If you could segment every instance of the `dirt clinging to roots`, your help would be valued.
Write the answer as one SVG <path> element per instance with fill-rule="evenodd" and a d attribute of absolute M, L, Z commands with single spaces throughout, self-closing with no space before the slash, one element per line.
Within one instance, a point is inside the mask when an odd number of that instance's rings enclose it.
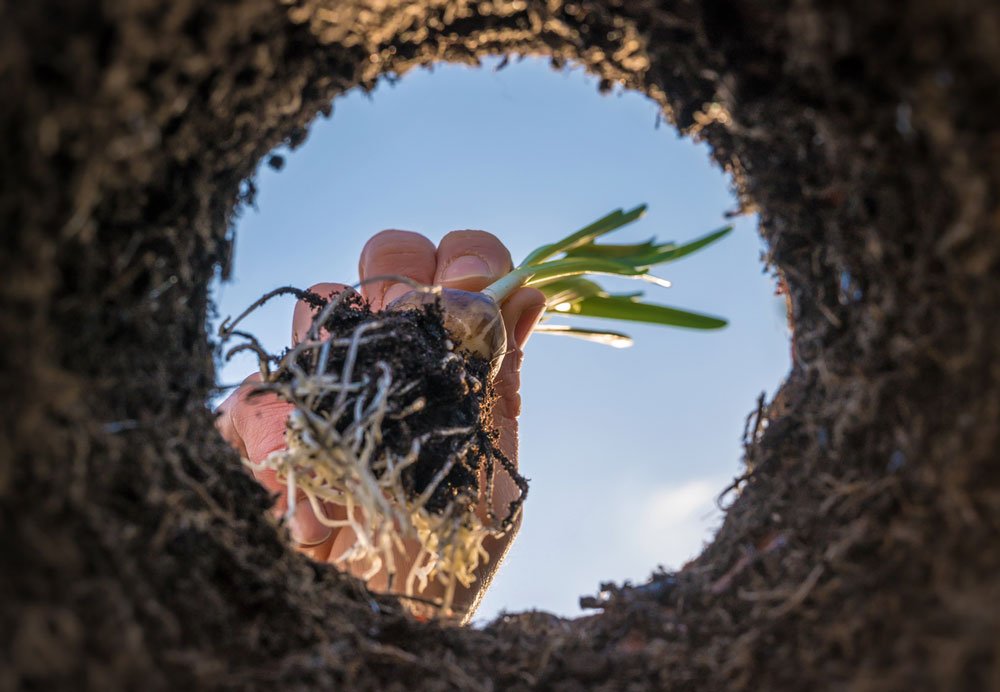
<path fill-rule="evenodd" d="M 386 451 L 400 458 L 409 454 L 414 440 L 424 439 L 416 461 L 401 474 L 405 490 L 412 499 L 424 493 L 447 464 L 450 468 L 430 493 L 426 506 L 431 512 L 441 512 L 460 495 L 474 499 L 478 497 L 480 465 L 489 477 L 494 466 L 503 467 L 525 491 L 527 485 L 498 447 L 491 413 L 495 395 L 489 376 L 489 364 L 481 358 L 459 355 L 460 347 L 444 329 L 439 305 L 431 303 L 421 310 L 384 311 L 375 315 L 356 293 L 327 315 L 321 326 L 333 341 L 347 340 L 361 327 L 378 326 L 354 353 L 351 363 L 356 378 L 365 382 L 365 388 L 346 397 L 342 405 L 346 414 L 338 418 L 337 429 L 341 434 L 356 421 L 355 404 L 375 400 L 380 371 L 388 371 L 395 385 L 390 392 L 392 409 L 380 422 L 380 443 L 373 449 L 372 458 L 381 458 Z M 352 351 L 346 346 L 330 349 L 323 371 L 341 374 Z M 299 353 L 295 359 L 300 372 L 315 374 L 320 348 Z M 317 398 L 312 410 L 327 415 L 337 407 L 337 394 L 329 393 Z M 278 381 L 290 382 L 292 374 L 286 370 L 278 376 Z M 468 430 L 460 434 L 441 435 L 441 431 Z M 322 310 L 328 302 L 320 298 L 316 308 Z M 512 509 L 514 515 L 520 506 L 523 496 Z"/>
<path fill-rule="evenodd" d="M 1000 289 L 1000 140 L 994 122 L 1000 106 L 1000 10 L 993 1 L 920 0 L 906 5 L 800 0 L 794 3 L 517 0 L 376 2 L 360 0 L 43 2 L 4 4 L 0 45 L 0 404 L 0 689 L 317 689 L 822 689 L 1000 689 L 1000 480 L 995 453 L 1000 447 Z M 266 515 L 267 498 L 215 432 L 205 404 L 214 387 L 208 285 L 230 263 L 233 211 L 252 198 L 253 167 L 275 146 L 300 146 L 310 123 L 342 92 L 440 61 L 472 63 L 486 54 L 533 54 L 583 66 L 603 82 L 647 93 L 681 132 L 709 143 L 713 159 L 731 175 L 744 210 L 758 210 L 771 264 L 787 279 L 796 329 L 794 369 L 775 401 L 761 404 L 748 425 L 744 471 L 727 496 L 727 519 L 715 539 L 692 564 L 630 588 L 611 586 L 589 601 L 596 615 L 570 622 L 538 613 L 508 616 L 481 631 L 414 623 L 392 599 L 371 596 L 354 580 L 295 554 Z"/>
<path fill-rule="evenodd" d="M 332 529 L 350 530 L 353 542 L 333 557 L 333 563 L 367 580 L 384 572 L 388 591 L 402 594 L 413 604 L 431 584 L 444 587 L 431 614 L 455 615 L 455 593 L 489 574 L 482 562 L 490 557 L 487 545 L 516 528 L 529 485 L 500 447 L 492 413 L 497 398 L 490 363 L 467 348 L 448 326 L 439 296 L 429 289 L 413 307 L 393 307 L 374 313 L 359 293 L 349 289 L 328 298 L 288 286 L 267 293 L 236 318 L 225 320 L 218 331 L 224 343 L 236 337 L 243 342 L 228 348 L 226 358 L 245 350 L 257 354 L 261 377 L 248 396 L 271 392 L 292 405 L 285 429 L 285 447 L 247 465 L 274 473 L 289 499 L 287 514 L 294 515 L 298 501 L 309 503 L 316 518 Z M 248 314 L 273 298 L 291 293 L 315 310 L 311 324 L 281 356 L 267 353 L 256 336 L 236 328 Z M 503 507 L 493 500 L 497 481 L 517 487 L 516 495 Z M 400 564 L 399 555 L 407 543 L 414 558 Z"/>

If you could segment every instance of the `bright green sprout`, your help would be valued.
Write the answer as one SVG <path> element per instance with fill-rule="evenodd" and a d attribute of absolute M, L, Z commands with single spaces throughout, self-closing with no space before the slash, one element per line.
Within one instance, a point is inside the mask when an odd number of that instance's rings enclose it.
<path fill-rule="evenodd" d="M 514 270 L 482 291 L 499 305 L 515 288 L 532 285 L 545 293 L 548 312 L 562 315 L 614 319 L 704 330 L 722 328 L 728 323 L 720 318 L 642 301 L 643 292 L 611 294 L 586 276 L 611 275 L 643 280 L 668 287 L 670 283 L 648 273 L 652 267 L 675 261 L 715 242 L 729 233 L 733 227 L 727 226 L 680 246 L 670 243 L 657 243 L 655 239 L 635 244 L 597 244 L 596 240 L 640 218 L 646 212 L 646 205 L 641 205 L 629 211 L 616 210 L 561 240 L 536 249 Z M 539 331 L 582 338 L 619 347 L 629 346 L 632 342 L 628 336 L 615 331 L 586 329 L 544 324 L 539 327 Z"/>

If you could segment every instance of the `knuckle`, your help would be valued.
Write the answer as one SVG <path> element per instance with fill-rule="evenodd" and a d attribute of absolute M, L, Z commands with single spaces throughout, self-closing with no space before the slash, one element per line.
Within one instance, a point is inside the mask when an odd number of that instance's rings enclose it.
<path fill-rule="evenodd" d="M 506 353 L 494 383 L 498 395 L 504 400 L 518 399 L 519 404 L 520 373 L 523 355 L 520 349 L 515 346 Z"/>
<path fill-rule="evenodd" d="M 501 403 L 502 409 L 502 414 L 507 418 L 513 420 L 520 416 L 522 408 L 522 399 L 518 390 L 514 389 L 513 391 L 505 392 L 502 397 Z"/>

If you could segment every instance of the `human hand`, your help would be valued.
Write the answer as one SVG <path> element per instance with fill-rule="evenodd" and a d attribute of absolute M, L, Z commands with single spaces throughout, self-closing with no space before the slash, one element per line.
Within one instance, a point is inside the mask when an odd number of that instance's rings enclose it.
<path fill-rule="evenodd" d="M 495 236 L 479 231 L 455 231 L 445 236 L 437 248 L 422 235 L 404 231 L 383 231 L 369 240 L 361 254 L 358 271 L 363 282 L 370 277 L 401 276 L 426 285 L 435 284 L 472 291 L 481 290 L 512 269 L 511 255 Z M 520 370 L 523 348 L 544 310 L 544 295 L 534 288 L 521 288 L 511 294 L 501 307 L 509 342 L 508 350 L 494 382 L 498 397 L 493 414 L 501 451 L 517 466 L 517 418 L 520 412 Z M 292 405 L 269 393 L 252 394 L 260 375 L 253 375 L 219 407 L 218 427 L 223 436 L 249 461 L 257 464 L 274 451 L 285 448 L 285 425 Z M 298 549 L 317 560 L 333 562 L 354 543 L 354 533 L 348 528 L 334 530 L 317 521 L 308 502 L 298 502 L 288 526 Z M 377 311 L 412 289 L 406 283 L 380 280 L 362 283 L 361 293 Z M 478 601 L 513 537 L 513 531 L 486 547 L 492 557 L 465 600 Z M 502 519 L 519 491 L 511 479 L 498 471 L 494 479 L 493 512 Z M 276 516 L 284 515 L 288 507 L 283 484 L 271 469 L 253 472 L 264 487 L 280 495 L 273 509 Z M 315 315 L 314 309 L 300 301 L 295 307 L 292 323 L 292 344 L 304 337 Z M 347 288 L 342 284 L 323 283 L 312 286 L 311 291 L 327 298 Z M 338 505 L 324 507 L 330 519 L 344 519 L 344 509 Z M 368 582 L 373 590 L 386 587 L 384 572 Z M 484 504 L 479 513 L 485 514 Z"/>

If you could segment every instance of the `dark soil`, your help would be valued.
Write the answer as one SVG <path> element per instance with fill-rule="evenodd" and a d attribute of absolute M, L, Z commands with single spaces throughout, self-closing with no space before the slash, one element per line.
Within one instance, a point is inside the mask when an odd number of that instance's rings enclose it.
<path fill-rule="evenodd" d="M 993 0 L 916 0 L 912 3 L 595 0 L 370 3 L 317 0 L 139 1 L 83 3 L 44 0 L 3 4 L 0 26 L 0 575 L 0 689 L 395 689 L 1000 690 L 1000 357 L 1000 133 L 1000 7 Z M 730 173 L 745 210 L 758 210 L 771 264 L 786 277 L 796 328 L 796 364 L 778 400 L 750 420 L 745 473 L 728 496 L 727 519 L 712 544 L 689 567 L 636 588 L 606 589 L 595 616 L 569 622 L 541 614 L 509 616 L 480 631 L 413 623 L 392 599 L 371 596 L 355 581 L 292 552 L 263 515 L 268 499 L 215 432 L 205 404 L 215 382 L 207 325 L 209 284 L 231 257 L 233 210 L 251 197 L 254 167 L 276 146 L 302 144 L 309 124 L 341 92 L 438 61 L 469 62 L 491 54 L 533 53 L 584 66 L 604 82 L 648 93 L 680 131 L 708 142 L 713 158 Z M 415 175 L 434 161 L 409 161 Z"/>
<path fill-rule="evenodd" d="M 401 458 L 408 454 L 415 440 L 423 440 L 416 463 L 406 468 L 401 478 L 409 499 L 417 499 L 446 466 L 450 468 L 428 498 L 425 508 L 438 514 L 455 501 L 466 507 L 474 506 L 480 494 L 479 472 L 489 479 L 497 466 L 517 483 L 523 493 L 511 506 L 506 528 L 527 495 L 527 483 L 499 448 L 491 414 L 495 398 L 489 363 L 477 356 L 459 355 L 458 346 L 444 326 L 440 305 L 432 302 L 419 309 L 387 310 L 375 314 L 358 293 L 342 298 L 317 328 L 325 329 L 332 343 L 350 339 L 362 326 L 378 328 L 361 333 L 348 380 L 366 384 L 344 399 L 345 415 L 338 418 L 335 426 L 341 434 L 355 421 L 358 400 L 362 409 L 377 396 L 377 385 L 385 368 L 392 380 L 387 412 L 380 425 L 381 442 L 375 446 L 371 461 L 383 459 L 387 451 Z M 330 348 L 322 372 L 342 374 L 351 351 L 347 344 Z M 319 370 L 320 349 L 313 349 L 294 356 L 299 371 L 312 376 Z M 311 409 L 327 418 L 337 407 L 337 394 L 331 393 L 318 398 Z M 279 382 L 291 382 L 292 370 L 280 366 L 274 378 Z M 328 300 L 309 293 L 309 297 L 322 316 Z M 440 435 L 441 431 L 467 428 L 469 433 Z M 379 478 L 385 470 L 379 465 L 372 470 Z M 285 363 L 290 357 L 288 352 L 278 363 Z M 421 408 L 412 411 L 418 401 Z"/>

